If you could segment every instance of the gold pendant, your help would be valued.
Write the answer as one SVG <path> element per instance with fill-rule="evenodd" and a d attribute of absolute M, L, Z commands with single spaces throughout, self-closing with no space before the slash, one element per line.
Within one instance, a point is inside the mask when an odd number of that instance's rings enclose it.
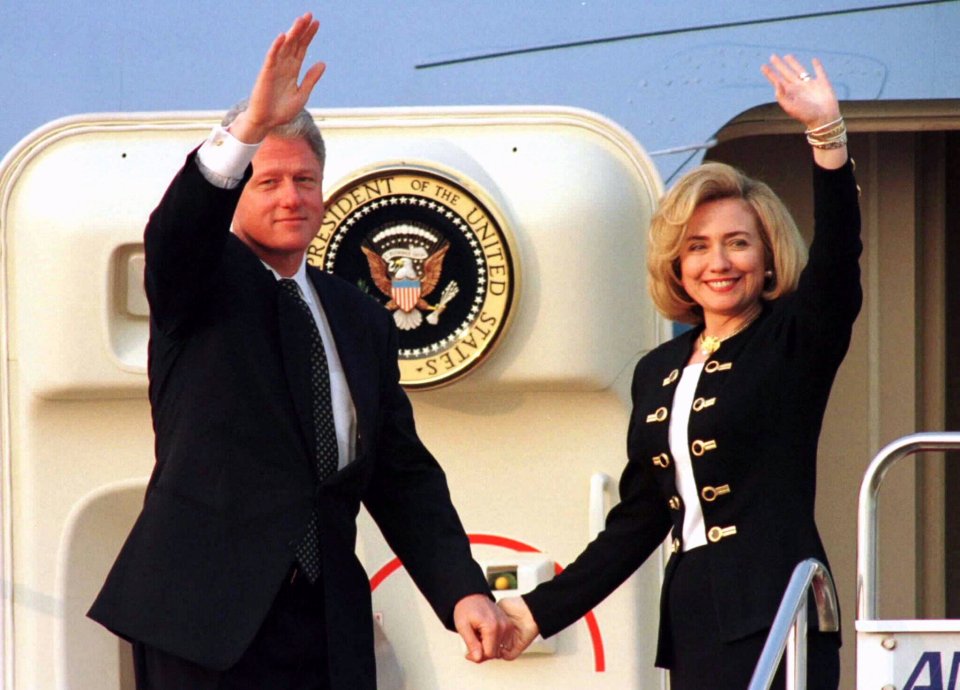
<path fill-rule="evenodd" d="M 720 348 L 721 343 L 721 339 L 715 336 L 700 336 L 700 352 L 705 356 L 710 356 Z"/>

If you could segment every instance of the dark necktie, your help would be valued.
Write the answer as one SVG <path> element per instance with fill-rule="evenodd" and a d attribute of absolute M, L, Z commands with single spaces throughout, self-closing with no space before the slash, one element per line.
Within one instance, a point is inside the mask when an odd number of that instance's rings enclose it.
<path fill-rule="evenodd" d="M 297 308 L 291 311 L 304 320 L 301 332 L 309 333 L 309 367 L 311 407 L 311 417 L 314 439 L 314 467 L 317 481 L 321 482 L 336 471 L 338 464 L 338 448 L 331 399 L 329 370 L 323 343 L 310 309 L 302 297 L 296 282 L 290 278 L 279 279 L 282 294 L 296 304 Z M 302 572 L 312 584 L 320 577 L 319 517 L 314 508 L 306 533 L 295 549 L 296 558 Z"/>

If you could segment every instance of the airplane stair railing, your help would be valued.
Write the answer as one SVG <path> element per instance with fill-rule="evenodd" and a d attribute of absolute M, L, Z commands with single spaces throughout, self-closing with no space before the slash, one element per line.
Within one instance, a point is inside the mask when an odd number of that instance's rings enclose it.
<path fill-rule="evenodd" d="M 786 690 L 803 690 L 806 686 L 808 612 L 807 614 L 807 593 L 812 588 L 817 611 L 819 630 L 826 632 L 836 631 L 839 627 L 837 599 L 832 577 L 823 564 L 812 558 L 799 563 L 792 574 L 749 686 L 749 690 L 769 690 L 783 655 L 786 650 Z"/>
<path fill-rule="evenodd" d="M 875 457 L 866 471 L 860 490 L 858 511 L 857 586 L 857 687 L 878 690 L 960 690 L 960 620 L 878 620 L 877 556 L 877 495 L 884 476 L 893 464 L 905 457 L 918 452 L 960 450 L 960 432 L 924 432 L 903 437 L 887 445 Z"/>

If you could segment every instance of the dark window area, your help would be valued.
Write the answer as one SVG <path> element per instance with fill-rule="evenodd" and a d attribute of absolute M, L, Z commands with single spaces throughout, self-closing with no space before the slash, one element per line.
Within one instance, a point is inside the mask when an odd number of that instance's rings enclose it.
<path fill-rule="evenodd" d="M 946 428 L 950 430 L 960 430 L 960 133 L 950 132 L 946 141 L 945 209 L 946 229 L 946 339 L 947 343 L 946 362 Z M 945 535 L 946 547 L 945 567 L 946 571 L 946 615 L 950 618 L 960 618 L 960 503 L 957 499 L 960 491 L 960 451 L 950 453 L 946 467 Z"/>

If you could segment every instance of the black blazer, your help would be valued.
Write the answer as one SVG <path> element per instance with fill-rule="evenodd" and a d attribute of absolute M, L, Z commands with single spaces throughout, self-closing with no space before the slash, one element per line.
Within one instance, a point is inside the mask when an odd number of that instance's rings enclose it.
<path fill-rule="evenodd" d="M 333 688 L 375 688 L 370 582 L 354 553 L 357 515 L 361 500 L 444 624 L 452 629 L 452 609 L 464 595 L 490 593 L 451 501 L 444 474 L 417 436 L 410 404 L 398 382 L 397 333 L 386 309 L 337 277 L 307 268 L 330 324 L 357 412 L 357 459 L 316 487 L 309 451 L 310 434 L 297 409 L 308 409 L 306 378 L 289 365 L 278 320 L 279 285 L 260 260 L 228 230 L 241 189 L 221 190 L 204 180 L 191 154 L 150 219 L 145 233 L 146 289 L 150 301 L 149 390 L 156 441 L 156 464 L 148 485 L 143 509 L 88 615 L 118 634 L 217 670 L 233 665 L 255 635 L 293 561 L 293 551 L 315 506 L 320 516 L 322 566 Z"/>
<path fill-rule="evenodd" d="M 861 250 L 858 193 L 850 163 L 832 172 L 814 167 L 816 234 L 797 291 L 765 305 L 759 318 L 745 330 L 726 341 L 708 361 L 697 385 L 688 431 L 694 474 L 708 535 L 709 577 L 723 638 L 730 642 L 770 626 L 794 567 L 808 556 L 828 562 L 814 520 L 817 444 L 831 385 L 849 345 L 852 327 L 862 301 L 858 260 Z M 669 413 L 679 377 L 702 329 L 696 327 L 643 356 L 635 370 L 632 389 L 633 410 L 627 437 L 628 461 L 620 482 L 621 503 L 609 513 L 606 528 L 559 577 L 524 596 L 543 634 L 549 636 L 576 620 L 608 595 L 644 562 L 673 528 L 673 552 L 679 551 L 685 507 L 679 498 L 668 440 Z M 669 649 L 662 625 L 656 664 L 669 666 Z M 661 599 L 661 623 L 674 562 L 668 564 Z"/>

